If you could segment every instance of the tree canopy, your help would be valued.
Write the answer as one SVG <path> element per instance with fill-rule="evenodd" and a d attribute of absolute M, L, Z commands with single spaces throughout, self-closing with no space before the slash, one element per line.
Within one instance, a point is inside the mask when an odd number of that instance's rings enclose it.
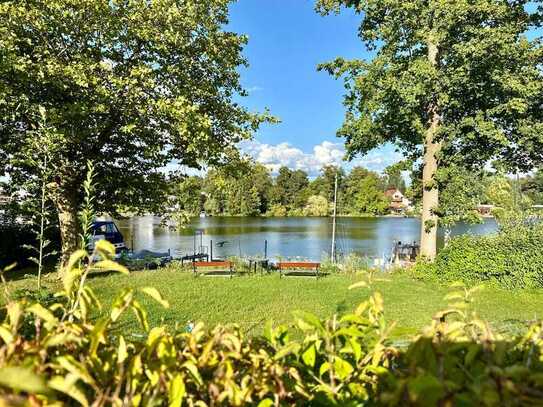
<path fill-rule="evenodd" d="M 85 175 L 87 161 L 93 161 L 98 180 L 97 211 L 115 213 L 119 210 L 160 211 L 164 201 L 166 175 L 160 170 L 173 161 L 184 166 L 199 168 L 204 163 L 219 163 L 234 144 L 248 137 L 269 116 L 251 113 L 234 101 L 235 95 L 246 95 L 240 83 L 237 68 L 247 63 L 242 53 L 247 38 L 226 30 L 230 0 L 160 0 L 19 0 L 0 2 L 0 163 L 15 188 L 31 177 L 38 176 L 36 169 L 25 157 L 34 144 L 45 144 L 46 133 L 38 131 L 40 108 L 45 112 L 49 143 L 52 147 L 50 164 L 55 174 L 50 191 L 57 204 L 66 252 L 74 248 L 77 224 L 74 218 L 81 199 L 78 190 Z"/>
<path fill-rule="evenodd" d="M 430 258 L 435 257 L 437 220 L 436 208 L 439 204 L 439 191 L 436 176 L 439 169 L 452 163 L 468 167 L 480 167 L 491 161 L 498 161 L 506 167 L 527 170 L 539 165 L 543 159 L 543 138 L 542 105 L 543 99 L 542 50 L 539 40 L 528 37 L 530 30 L 541 25 L 541 15 L 534 6 L 541 1 L 465 0 L 319 0 L 316 5 L 321 13 L 340 12 L 341 6 L 352 7 L 362 18 L 359 35 L 373 54 L 371 61 L 337 59 L 319 67 L 336 76 L 345 78 L 346 91 L 345 104 L 347 111 L 344 123 L 338 134 L 345 137 L 348 154 L 352 157 L 359 153 L 365 153 L 385 143 L 393 143 L 409 158 L 423 161 L 422 253 Z"/>
<path fill-rule="evenodd" d="M 338 173 L 338 215 L 382 215 L 389 212 L 390 200 L 384 196 L 388 178 L 358 166 L 347 173 L 338 167 L 324 166 L 320 175 L 313 179 L 309 179 L 308 174 L 303 171 L 281 167 L 275 177 L 264 165 L 243 158 L 234 165 L 214 167 L 201 176 L 186 176 L 181 181 L 171 180 L 171 192 L 179 209 L 189 215 L 197 215 L 203 210 L 210 215 L 247 216 L 263 215 L 274 216 L 326 216 L 331 214 L 334 198 L 333 189 L 330 193 L 330 183 L 335 182 L 335 174 Z"/>

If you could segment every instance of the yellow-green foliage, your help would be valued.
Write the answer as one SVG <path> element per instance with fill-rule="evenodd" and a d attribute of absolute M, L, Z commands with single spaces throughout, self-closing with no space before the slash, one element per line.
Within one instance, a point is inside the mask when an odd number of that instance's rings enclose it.
<path fill-rule="evenodd" d="M 441 280 L 453 281 L 460 280 L 471 283 L 485 281 L 495 282 L 506 288 L 543 288 L 543 224 L 539 223 L 532 224 L 522 223 L 503 228 L 497 234 L 482 236 L 474 236 L 464 235 L 453 238 L 450 242 L 439 254 L 434 264 L 419 264 L 415 271 L 428 275 L 433 275 Z"/>
<path fill-rule="evenodd" d="M 99 320 L 89 318 L 89 310 L 101 304 L 84 281 L 89 273 L 95 270 L 127 271 L 110 260 L 114 250 L 107 242 L 99 242 L 97 252 L 103 260 L 96 262 L 82 250 L 74 254 L 64 274 L 63 288 L 54 304 L 45 306 L 28 300 L 8 301 L 0 328 L 0 404 L 44 404 L 62 403 L 88 405 L 189 405 L 254 405 L 263 406 L 286 405 L 380 405 L 400 406 L 457 405 L 512 405 L 536 403 L 543 391 L 541 352 L 542 325 L 538 323 L 532 326 L 523 337 L 506 340 L 494 334 L 487 325 L 468 311 L 474 291 L 457 285 L 447 298 L 451 303 L 448 309 L 436 315 L 431 325 L 407 347 L 394 346 L 388 338 L 392 327 L 385 323 L 382 295 L 376 293 L 356 308 L 352 314 L 322 320 L 308 313 L 297 313 L 295 328 L 267 326 L 262 337 L 247 338 L 236 328 L 217 327 L 208 331 L 199 323 L 190 331 L 169 331 L 163 327 L 149 328 L 146 313 L 138 301 L 138 295 L 148 295 L 166 308 L 170 305 L 152 288 L 123 291 Z M 134 312 L 148 335 L 136 342 L 118 334 L 119 322 L 125 312 Z"/>

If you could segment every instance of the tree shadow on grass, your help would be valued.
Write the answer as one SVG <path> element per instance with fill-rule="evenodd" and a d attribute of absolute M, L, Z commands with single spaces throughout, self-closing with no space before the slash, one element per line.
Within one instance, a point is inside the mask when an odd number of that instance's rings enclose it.
<path fill-rule="evenodd" d="M 18 268 L 18 267 L 4 273 L 4 278 L 8 281 L 18 281 L 30 278 L 37 278 L 38 274 L 38 269 L 35 264 L 31 263 L 32 264 L 27 266 Z M 52 274 L 56 273 L 56 262 L 53 262 L 44 264 L 44 269 L 42 272 L 42 277 L 51 277 Z"/>

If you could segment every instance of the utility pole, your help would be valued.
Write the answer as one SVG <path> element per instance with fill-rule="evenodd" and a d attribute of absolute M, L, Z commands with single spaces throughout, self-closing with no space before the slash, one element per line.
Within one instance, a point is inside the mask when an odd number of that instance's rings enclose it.
<path fill-rule="evenodd" d="M 336 225 L 337 205 L 337 201 L 338 179 L 338 169 L 336 169 L 335 180 L 334 194 L 333 217 L 332 243 L 331 248 L 331 259 L 332 263 L 336 263 Z"/>

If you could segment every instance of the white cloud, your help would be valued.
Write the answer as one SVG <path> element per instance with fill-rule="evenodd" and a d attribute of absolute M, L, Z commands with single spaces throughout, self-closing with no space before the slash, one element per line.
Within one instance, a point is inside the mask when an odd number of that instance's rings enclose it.
<path fill-rule="evenodd" d="M 264 88 L 259 86 L 251 86 L 246 89 L 246 91 L 250 94 L 262 91 L 264 90 Z"/>
<path fill-rule="evenodd" d="M 313 157 L 315 158 L 316 162 L 320 164 L 320 166 L 327 165 L 341 165 L 344 160 L 345 152 L 343 146 L 339 144 L 334 143 L 327 141 L 323 141 L 320 145 L 316 145 L 313 150 Z"/>
<path fill-rule="evenodd" d="M 325 141 L 313 147 L 313 152 L 305 152 L 287 142 L 274 145 L 261 143 L 257 141 L 243 142 L 240 149 L 267 167 L 276 175 L 280 167 L 284 166 L 294 169 L 300 169 L 305 171 L 311 176 L 316 176 L 324 165 L 331 165 L 342 166 L 348 170 L 354 166 L 362 166 L 375 171 L 381 171 L 389 165 L 401 160 L 401 155 L 388 146 L 373 151 L 363 157 L 356 158 L 351 162 L 344 161 L 345 151 L 343 144 Z"/>
<path fill-rule="evenodd" d="M 250 156 L 258 162 L 266 166 L 275 176 L 283 166 L 293 169 L 298 169 L 307 172 L 310 177 L 315 177 L 319 174 L 323 166 L 328 165 L 342 166 L 347 171 L 356 166 L 361 166 L 371 170 L 381 172 L 388 166 L 403 159 L 400 153 L 395 152 L 393 147 L 389 145 L 372 151 L 363 157 L 357 157 L 350 162 L 344 160 L 345 152 L 343 144 L 324 141 L 314 146 L 311 152 L 307 152 L 287 142 L 276 144 L 267 144 L 256 141 L 244 141 L 239 146 L 241 151 Z M 205 175 L 206 169 L 196 170 L 181 166 L 176 162 L 172 162 L 161 170 L 166 173 L 179 170 L 185 175 Z"/>

